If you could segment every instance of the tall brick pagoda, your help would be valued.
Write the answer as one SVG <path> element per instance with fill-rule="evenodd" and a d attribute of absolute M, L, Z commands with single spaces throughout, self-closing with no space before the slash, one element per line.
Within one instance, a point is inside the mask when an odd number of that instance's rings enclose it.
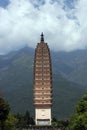
<path fill-rule="evenodd" d="M 51 114 L 52 98 L 52 73 L 51 62 L 50 51 L 48 46 L 47 43 L 44 42 L 44 36 L 42 32 L 41 37 L 40 43 L 39 44 L 38 42 L 35 50 L 34 65 L 34 98 L 35 114 L 35 121 L 36 125 L 51 125 Z"/>

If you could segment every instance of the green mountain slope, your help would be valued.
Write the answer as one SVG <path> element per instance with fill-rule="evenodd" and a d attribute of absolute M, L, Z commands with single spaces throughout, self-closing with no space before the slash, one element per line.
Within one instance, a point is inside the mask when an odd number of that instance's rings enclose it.
<path fill-rule="evenodd" d="M 0 57 L 2 60 L 2 64 L 3 64 L 0 68 L 0 83 L 1 87 L 0 88 L 2 89 L 6 99 L 8 100 L 11 106 L 12 113 L 13 112 L 26 112 L 24 111 L 29 110 L 34 117 L 33 95 L 33 59 L 34 51 L 31 49 L 26 47 L 18 51 L 14 52 L 2 57 Z M 85 92 L 85 89 L 79 85 L 72 82 L 68 81 L 61 76 L 61 74 L 57 74 L 57 64 L 54 62 L 52 62 L 53 70 L 53 106 L 52 110 L 53 116 L 54 116 L 60 119 L 61 118 L 68 118 L 71 114 L 76 103 L 81 97 Z M 66 66 L 64 67 L 68 69 L 68 67 Z M 52 61 L 55 59 L 52 57 L 53 60 Z M 56 60 L 57 62 L 57 58 L 55 58 Z M 6 63 L 5 61 L 6 59 Z M 69 70 L 70 72 L 70 69 Z"/>
<path fill-rule="evenodd" d="M 77 68 L 79 69 L 73 71 L 69 76 L 69 79 L 75 82 L 81 84 L 79 85 L 84 85 L 84 86 L 86 89 L 87 91 L 87 64 L 85 65 L 85 64 L 82 66 Z"/>
<path fill-rule="evenodd" d="M 82 87 L 77 84 L 76 84 L 72 82 L 67 81 L 67 80 L 62 77 L 60 76 L 62 75 L 54 75 L 53 82 L 53 91 L 54 89 L 53 94 L 53 110 L 54 116 L 55 114 L 57 118 L 61 119 L 62 117 L 64 118 L 68 118 L 72 113 L 76 104 L 83 94 L 85 92 Z"/>
<path fill-rule="evenodd" d="M 87 73 L 87 49 L 83 50 L 79 50 L 71 52 L 56 52 L 52 53 L 52 56 L 53 62 L 55 65 L 53 66 L 56 73 L 61 73 L 63 77 L 64 77 L 69 80 L 79 84 L 83 86 L 87 89 L 87 79 L 86 81 Z"/>

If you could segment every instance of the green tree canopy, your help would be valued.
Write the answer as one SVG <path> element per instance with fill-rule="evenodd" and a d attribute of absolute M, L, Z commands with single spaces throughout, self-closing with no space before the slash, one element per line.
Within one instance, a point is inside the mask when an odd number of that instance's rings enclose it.
<path fill-rule="evenodd" d="M 15 126 L 17 121 L 16 117 L 12 114 L 10 114 L 12 113 L 8 114 L 8 117 L 5 122 L 5 129 L 8 130 L 15 130 L 17 128 Z"/>
<path fill-rule="evenodd" d="M 26 126 L 30 125 L 34 125 L 34 121 L 32 117 L 30 115 L 29 111 L 26 111 L 25 115 L 24 116 L 25 124 Z"/>
<path fill-rule="evenodd" d="M 2 98 L 0 96 L 0 119 L 1 129 L 3 130 L 4 128 L 4 121 L 6 120 L 9 113 L 10 108 L 8 102 L 7 102 Z"/>
<path fill-rule="evenodd" d="M 76 106 L 75 111 L 72 117 L 71 116 L 70 125 L 70 130 L 87 130 L 87 94 L 85 94 L 82 99 Z"/>

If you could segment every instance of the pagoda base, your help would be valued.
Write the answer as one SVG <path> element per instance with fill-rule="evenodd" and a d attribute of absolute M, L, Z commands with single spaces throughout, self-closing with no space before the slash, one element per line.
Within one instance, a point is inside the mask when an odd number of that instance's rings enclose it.
<path fill-rule="evenodd" d="M 47 108 L 41 109 L 43 108 L 39 109 L 41 108 L 36 108 L 35 111 L 35 124 L 39 126 L 50 126 L 51 124 L 51 108 Z"/>

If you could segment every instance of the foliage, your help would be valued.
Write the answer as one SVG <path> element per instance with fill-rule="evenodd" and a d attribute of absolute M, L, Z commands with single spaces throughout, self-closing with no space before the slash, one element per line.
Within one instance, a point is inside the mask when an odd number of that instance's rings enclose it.
<path fill-rule="evenodd" d="M 24 116 L 23 115 L 18 113 L 16 116 L 15 116 L 17 120 L 16 125 L 17 128 L 23 128 L 24 126 Z"/>
<path fill-rule="evenodd" d="M 53 118 L 52 121 L 52 126 L 63 127 L 67 128 L 69 124 L 69 121 L 67 120 L 60 120 L 60 121 L 55 118 Z"/>
<path fill-rule="evenodd" d="M 6 130 L 15 130 L 16 129 L 15 125 L 17 121 L 17 120 L 14 115 L 10 114 L 9 113 L 7 120 L 5 122 L 5 126 Z"/>
<path fill-rule="evenodd" d="M 0 98 L 0 117 L 1 129 L 3 130 L 4 128 L 4 123 L 7 118 L 7 117 L 9 113 L 10 108 L 8 102 L 7 102 L 2 98 Z"/>
<path fill-rule="evenodd" d="M 15 116 L 17 120 L 16 125 L 16 127 L 20 128 L 27 127 L 31 125 L 34 125 L 35 124 L 33 119 L 30 114 L 29 111 L 26 111 L 24 115 L 23 114 L 19 114 L 19 113 Z"/>
<path fill-rule="evenodd" d="M 86 93 L 83 97 L 83 98 L 77 105 L 75 109 L 74 115 L 72 117 L 70 121 L 70 129 L 73 130 L 87 130 L 87 95 Z"/>
<path fill-rule="evenodd" d="M 0 120 L 6 120 L 7 117 L 10 109 L 9 104 L 2 98 L 0 98 Z"/>
<path fill-rule="evenodd" d="M 52 126 L 57 126 L 57 119 L 54 117 L 53 116 L 52 122 Z"/>
<path fill-rule="evenodd" d="M 32 125 L 34 125 L 34 121 L 32 117 L 30 115 L 29 111 L 26 111 L 25 115 L 24 116 L 25 126 Z"/>

